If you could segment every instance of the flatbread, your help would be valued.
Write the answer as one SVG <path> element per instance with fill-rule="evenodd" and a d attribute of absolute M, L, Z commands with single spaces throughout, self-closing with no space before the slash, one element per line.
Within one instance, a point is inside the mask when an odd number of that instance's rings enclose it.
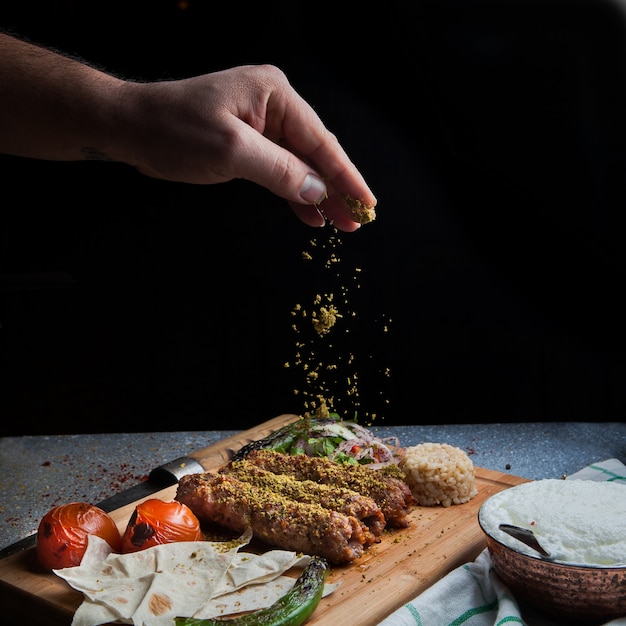
<path fill-rule="evenodd" d="M 296 582 L 295 577 L 280 575 L 292 567 L 305 567 L 310 560 L 310 556 L 304 555 L 294 561 L 292 552 L 281 550 L 272 550 L 261 555 L 239 553 L 228 571 L 214 597 L 210 598 L 192 617 L 200 619 L 208 619 L 262 609 L 270 606 L 289 591 Z M 335 590 L 340 583 L 328 584 L 324 586 L 323 598 Z M 239 559 L 248 561 L 244 567 L 242 562 L 238 563 Z"/>
<path fill-rule="evenodd" d="M 208 618 L 264 608 L 271 605 L 295 584 L 295 577 L 282 575 L 293 567 L 306 567 L 311 556 L 284 550 L 272 550 L 259 555 L 239 551 L 251 541 L 252 533 L 245 533 L 235 541 L 221 542 L 201 541 L 164 544 L 129 554 L 115 554 L 101 538 L 89 535 L 87 550 L 80 565 L 76 567 L 52 570 L 71 586 L 84 594 L 84 599 L 74 615 L 71 626 L 94 626 L 114 622 L 144 626 L 173 626 L 175 616 Z M 334 590 L 337 585 L 327 585 L 326 595 Z"/>

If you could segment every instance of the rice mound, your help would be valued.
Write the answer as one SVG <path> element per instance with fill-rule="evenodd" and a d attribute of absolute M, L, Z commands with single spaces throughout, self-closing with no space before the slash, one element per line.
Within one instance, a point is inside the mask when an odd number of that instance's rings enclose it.
<path fill-rule="evenodd" d="M 475 482 L 475 471 L 473 463 L 466 453 L 461 449 L 448 444 L 430 443 L 425 443 L 407 447 L 404 455 L 399 464 L 406 476 L 406 481 L 419 504 L 425 506 L 434 506 L 440 504 L 445 507 L 455 504 L 461 504 L 467 502 L 478 493 Z"/>

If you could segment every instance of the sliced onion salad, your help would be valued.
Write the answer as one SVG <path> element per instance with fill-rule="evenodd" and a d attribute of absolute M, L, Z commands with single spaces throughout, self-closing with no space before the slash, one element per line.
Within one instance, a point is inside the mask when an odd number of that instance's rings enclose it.
<path fill-rule="evenodd" d="M 354 422 L 349 422 L 330 418 L 323 420 L 311 420 L 309 430 L 297 438 L 291 445 L 287 452 L 291 454 L 303 453 L 312 456 L 324 456 L 332 460 L 343 463 L 351 463 L 366 464 L 372 468 L 376 468 L 398 462 L 399 439 L 395 437 L 380 438 L 367 428 Z"/>

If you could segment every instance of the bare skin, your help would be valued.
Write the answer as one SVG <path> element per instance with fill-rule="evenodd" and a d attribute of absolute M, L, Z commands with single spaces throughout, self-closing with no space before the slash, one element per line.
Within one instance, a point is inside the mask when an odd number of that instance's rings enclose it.
<path fill-rule="evenodd" d="M 123 80 L 71 58 L 0 33 L 0 153 L 47 160 L 68 161 L 95 159 L 122 162 L 151 177 L 193 184 L 213 184 L 241 178 L 254 182 L 287 200 L 296 215 L 308 226 L 324 226 L 326 219 L 343 232 L 352 232 L 359 227 L 343 198 L 353 198 L 373 209 L 377 200 L 333 134 L 326 128 L 310 105 L 296 93 L 281 70 L 271 65 L 243 66 L 181 80 L 143 83 Z"/>

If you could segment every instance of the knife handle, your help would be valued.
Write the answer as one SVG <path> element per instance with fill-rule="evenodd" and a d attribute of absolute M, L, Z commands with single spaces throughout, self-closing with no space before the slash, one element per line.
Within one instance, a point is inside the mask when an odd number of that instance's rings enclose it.
<path fill-rule="evenodd" d="M 259 426 L 235 434 L 209 446 L 195 451 L 185 456 L 153 469 L 150 474 L 149 480 L 157 484 L 161 484 L 165 487 L 171 485 L 185 475 L 217 470 L 228 462 L 236 451 L 246 444 L 263 438 L 285 425 L 301 418 L 294 414 L 284 414 L 265 422 Z"/>

